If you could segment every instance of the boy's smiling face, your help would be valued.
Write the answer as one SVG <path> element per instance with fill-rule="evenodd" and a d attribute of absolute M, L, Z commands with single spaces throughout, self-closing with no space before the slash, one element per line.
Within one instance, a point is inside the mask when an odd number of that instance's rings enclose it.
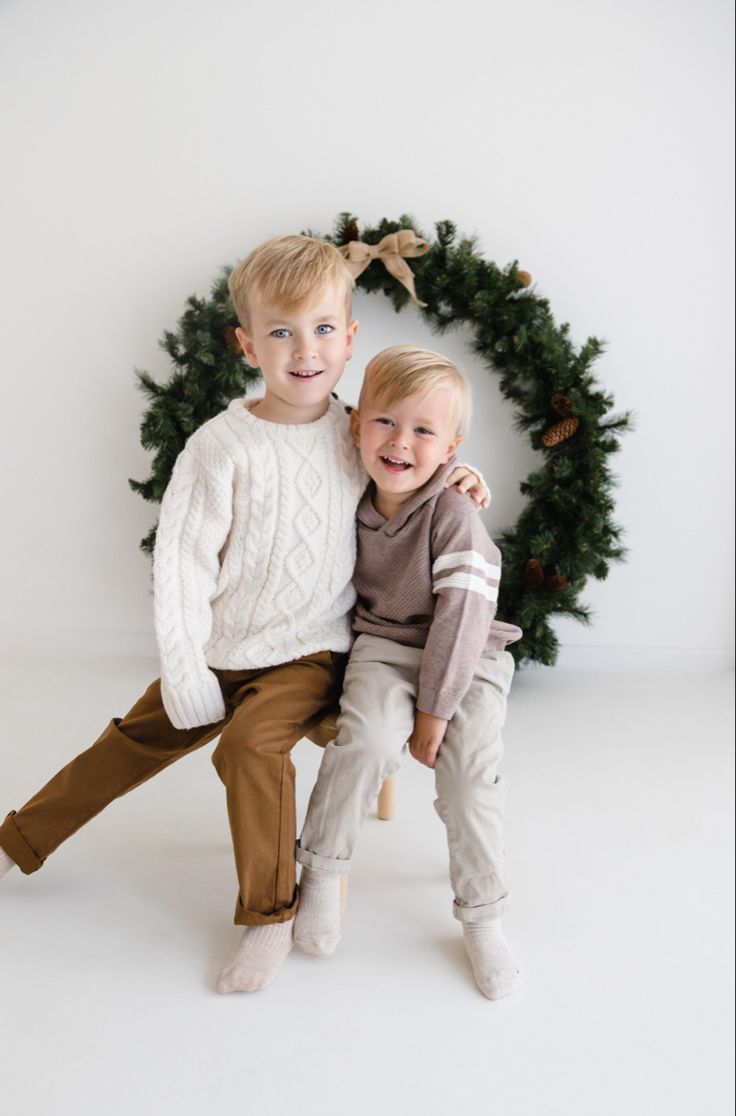
<path fill-rule="evenodd" d="M 314 421 L 326 412 L 330 394 L 339 380 L 352 353 L 354 339 L 358 329 L 358 321 L 348 321 L 344 288 L 328 287 L 317 296 L 296 310 L 285 311 L 257 300 L 250 307 L 249 329 L 238 328 L 236 332 L 248 363 L 262 371 L 265 385 L 264 399 L 257 404 L 256 416 L 273 422 L 300 424 Z"/>
<path fill-rule="evenodd" d="M 365 399 L 359 412 L 353 412 L 351 416 L 354 440 L 359 449 L 364 466 L 376 485 L 375 507 L 387 518 L 394 514 L 412 493 L 424 485 L 441 465 L 447 463 L 463 437 L 457 433 L 457 419 L 452 390 L 446 387 L 438 387 L 428 392 L 413 394 L 388 405 L 381 397 Z"/>

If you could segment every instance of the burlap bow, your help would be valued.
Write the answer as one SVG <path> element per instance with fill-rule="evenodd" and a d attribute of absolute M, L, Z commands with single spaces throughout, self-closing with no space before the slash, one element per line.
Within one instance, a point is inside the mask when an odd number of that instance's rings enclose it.
<path fill-rule="evenodd" d="M 415 258 L 426 254 L 430 247 L 428 241 L 419 237 L 410 229 L 403 229 L 396 233 L 387 234 L 375 245 L 367 244 L 360 241 L 351 241 L 344 245 L 340 249 L 352 274 L 356 278 L 365 270 L 374 259 L 380 259 L 388 270 L 407 290 L 413 303 L 424 308 L 427 304 L 418 300 L 415 291 L 413 274 L 405 258 Z"/>

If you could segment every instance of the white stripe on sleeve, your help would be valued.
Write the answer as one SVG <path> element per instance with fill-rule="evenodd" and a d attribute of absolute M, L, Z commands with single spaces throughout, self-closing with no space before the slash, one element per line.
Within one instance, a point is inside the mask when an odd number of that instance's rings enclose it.
<path fill-rule="evenodd" d="M 479 552 L 472 550 L 468 551 L 448 553 L 437 558 L 433 565 L 432 574 L 434 575 L 446 569 L 467 565 L 480 569 L 486 577 L 497 580 L 501 578 L 501 570 L 499 566 L 487 562 Z"/>
<path fill-rule="evenodd" d="M 498 594 L 498 587 L 489 585 L 481 578 L 471 574 L 463 573 L 456 573 L 433 582 L 433 592 L 438 593 L 441 589 L 452 588 L 458 588 L 478 593 L 490 601 L 497 602 Z"/>

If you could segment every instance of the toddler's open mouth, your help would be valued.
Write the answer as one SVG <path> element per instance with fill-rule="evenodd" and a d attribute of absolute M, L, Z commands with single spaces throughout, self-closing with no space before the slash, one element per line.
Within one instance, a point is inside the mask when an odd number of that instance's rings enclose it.
<path fill-rule="evenodd" d="M 295 378 L 306 380 L 311 379 L 322 374 L 323 370 L 301 369 L 299 370 L 294 370 L 289 372 L 289 375 Z"/>
<path fill-rule="evenodd" d="M 384 467 L 391 473 L 400 473 L 412 468 L 411 464 L 400 459 L 386 456 L 381 456 L 380 459 Z"/>

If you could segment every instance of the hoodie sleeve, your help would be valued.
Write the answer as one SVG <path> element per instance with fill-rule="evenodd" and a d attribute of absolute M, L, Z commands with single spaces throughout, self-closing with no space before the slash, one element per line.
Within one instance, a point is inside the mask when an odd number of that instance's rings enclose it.
<path fill-rule="evenodd" d="M 154 608 L 156 635 L 160 654 L 162 699 L 169 719 L 176 728 L 186 729 L 219 721 L 225 716 L 225 709 L 218 679 L 205 662 L 204 649 L 212 629 L 211 601 L 216 592 L 220 566 L 219 555 L 227 537 L 232 517 L 232 463 L 220 452 L 201 452 L 201 439 L 194 449 L 190 441 L 178 458 L 162 502 L 154 556 Z"/>
<path fill-rule="evenodd" d="M 437 501 L 431 531 L 431 565 L 432 591 L 437 601 L 422 659 L 416 708 L 427 713 L 449 720 L 466 692 L 487 642 L 491 624 L 495 615 L 501 572 L 501 555 L 487 533 L 474 507 L 465 496 L 448 489 Z"/>

